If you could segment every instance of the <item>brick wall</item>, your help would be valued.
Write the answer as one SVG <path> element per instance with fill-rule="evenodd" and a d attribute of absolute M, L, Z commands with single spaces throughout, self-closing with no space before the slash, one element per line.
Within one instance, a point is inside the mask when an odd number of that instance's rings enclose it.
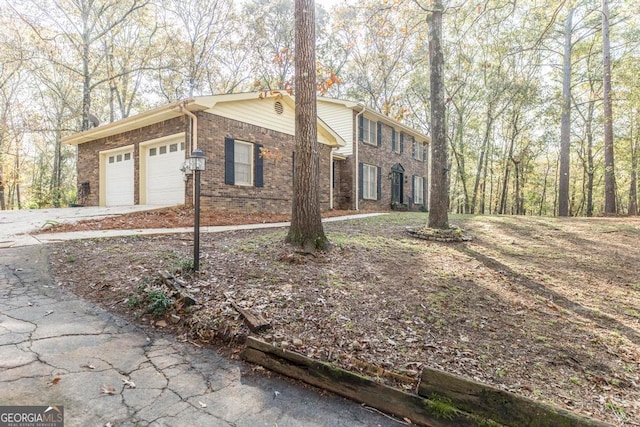
<path fill-rule="evenodd" d="M 335 164 L 336 166 L 336 184 L 334 190 L 334 208 L 342 210 L 350 210 L 355 209 L 355 200 L 352 196 L 354 191 L 353 184 L 353 158 L 349 158 L 345 160 L 336 160 Z"/>
<path fill-rule="evenodd" d="M 89 182 L 90 192 L 85 205 L 92 206 L 99 205 L 100 184 L 99 167 L 99 152 L 134 144 L 134 165 L 135 171 L 139 171 L 139 143 L 161 137 L 187 131 L 187 120 L 183 117 L 179 117 L 142 128 L 78 145 L 77 178 L 78 185 L 84 182 Z M 134 203 L 138 204 L 140 199 L 139 190 L 139 174 L 134 172 Z"/>
<path fill-rule="evenodd" d="M 232 211 L 287 213 L 291 211 L 293 165 L 292 158 L 295 142 L 293 136 L 204 112 L 198 112 L 198 146 L 207 156 L 207 169 L 201 174 L 201 202 L 203 206 Z M 139 144 L 145 141 L 185 131 L 189 140 L 189 126 L 185 117 L 180 117 L 125 133 L 79 145 L 78 156 L 78 183 L 89 182 L 91 189 L 86 205 L 99 205 L 99 152 L 134 144 L 134 164 L 135 170 L 134 199 L 136 204 L 140 201 L 138 176 L 139 164 Z M 264 159 L 264 187 L 231 185 L 225 184 L 225 162 L 224 141 L 226 137 L 261 145 L 271 150 L 283 154 L 281 159 Z M 329 210 L 330 160 L 330 147 L 320 143 L 320 201 L 322 210 Z M 186 203 L 192 204 L 192 176 L 185 187 Z M 187 145 L 187 154 L 192 149 Z"/>
<path fill-rule="evenodd" d="M 400 164 L 404 169 L 403 201 L 410 210 L 419 210 L 421 206 L 413 202 L 413 175 L 427 178 L 427 161 L 413 159 L 413 154 L 415 139 L 411 136 L 404 133 L 404 145 L 402 153 L 392 151 L 392 127 L 382 123 L 382 137 L 381 146 L 373 145 L 358 141 L 358 162 L 381 167 L 381 200 L 371 200 L 359 199 L 359 210 L 371 211 L 387 210 L 391 209 L 392 196 L 391 181 L 389 177 L 393 165 Z M 353 156 L 350 160 L 352 167 L 358 167 Z M 400 133 L 396 131 L 397 142 L 400 143 Z M 354 129 L 354 138 L 357 138 L 358 129 Z M 425 190 L 428 184 L 425 179 Z M 424 150 L 429 150 L 427 145 Z M 359 190 L 356 194 L 359 198 Z"/>
<path fill-rule="evenodd" d="M 285 134 L 246 123 L 202 112 L 198 114 L 199 127 L 199 146 L 206 154 L 209 166 L 202 176 L 202 204 L 213 208 L 236 211 L 287 213 L 291 211 L 293 176 L 293 150 L 295 145 L 294 136 Z M 224 143 L 225 137 L 261 145 L 273 152 L 281 153 L 282 159 L 264 159 L 263 175 L 264 179 L 264 186 L 260 188 L 255 187 L 225 184 L 224 155 Z M 330 147 L 320 143 L 320 202 L 322 211 L 329 209 L 330 162 Z"/>

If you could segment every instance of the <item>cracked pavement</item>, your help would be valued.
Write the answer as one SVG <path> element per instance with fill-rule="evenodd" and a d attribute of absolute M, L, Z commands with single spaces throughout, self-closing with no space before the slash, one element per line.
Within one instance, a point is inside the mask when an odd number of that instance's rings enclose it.
<path fill-rule="evenodd" d="M 39 245 L 0 250 L 0 405 L 64 405 L 66 426 L 158 426 L 398 426 L 397 422 L 370 411 L 358 404 L 275 376 L 268 377 L 255 372 L 250 365 L 226 359 L 211 349 L 194 347 L 190 344 L 178 342 L 170 335 L 152 334 L 81 299 L 54 284 L 48 273 L 47 248 Z"/>

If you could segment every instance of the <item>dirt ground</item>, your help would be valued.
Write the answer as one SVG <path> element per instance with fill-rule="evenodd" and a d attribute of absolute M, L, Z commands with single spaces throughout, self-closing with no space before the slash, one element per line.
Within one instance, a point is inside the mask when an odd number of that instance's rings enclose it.
<path fill-rule="evenodd" d="M 325 224 L 325 230 L 333 245 L 332 251 L 316 257 L 300 254 L 283 243 L 287 229 L 281 229 L 205 234 L 201 237 L 201 272 L 195 276 L 179 276 L 192 262 L 192 235 L 176 235 L 103 239 L 62 243 L 51 247 L 51 267 L 58 284 L 109 309 L 148 326 L 174 332 L 181 339 L 199 345 L 224 343 L 234 356 L 249 332 L 231 302 L 262 315 L 273 327 L 257 334 L 268 341 L 408 389 L 415 389 L 420 368 L 426 364 L 618 425 L 640 426 L 640 218 L 567 219 L 527 217 L 451 217 L 451 222 L 464 228 L 475 240 L 462 243 L 441 243 L 414 239 L 406 233 L 405 227 L 419 227 L 426 222 L 427 214 L 397 213 L 378 217 Z M 163 271 L 173 271 L 197 304 L 187 307 L 183 299 L 176 298 L 160 277 Z M 118 221 L 145 227 L 145 214 L 134 214 Z M 264 220 L 230 215 L 235 222 Z M 113 218 L 101 223 L 103 228 L 117 228 Z M 149 226 L 158 228 L 158 222 L 149 217 Z M 149 312 L 160 307 L 157 316 Z"/>

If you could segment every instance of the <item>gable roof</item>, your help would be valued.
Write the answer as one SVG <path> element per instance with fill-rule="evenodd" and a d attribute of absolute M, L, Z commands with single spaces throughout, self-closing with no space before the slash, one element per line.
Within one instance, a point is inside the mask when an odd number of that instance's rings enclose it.
<path fill-rule="evenodd" d="M 267 99 L 280 100 L 285 105 L 289 111 L 295 111 L 295 102 L 292 96 L 285 92 L 274 91 L 272 92 L 255 92 L 202 96 L 190 98 L 158 107 L 126 118 L 62 138 L 63 143 L 71 145 L 77 145 L 140 128 L 184 115 L 180 108 L 185 108 L 191 112 L 205 111 L 215 114 L 221 114 L 239 121 L 252 122 L 252 118 L 243 116 L 242 108 L 235 112 L 229 110 L 222 107 L 231 103 L 246 102 L 252 102 Z M 317 122 L 318 128 L 318 140 L 330 146 L 340 147 L 345 145 L 345 141 L 329 126 L 322 120 L 318 118 Z M 293 135 L 295 125 L 285 129 L 277 129 Z M 263 127 L 271 128 L 269 124 L 262 121 Z M 258 117 L 254 117 L 253 122 L 259 122 Z"/>

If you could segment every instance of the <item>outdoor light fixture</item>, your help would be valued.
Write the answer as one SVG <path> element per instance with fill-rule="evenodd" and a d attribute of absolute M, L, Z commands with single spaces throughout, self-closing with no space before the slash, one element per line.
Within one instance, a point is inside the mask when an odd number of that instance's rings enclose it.
<path fill-rule="evenodd" d="M 195 194 L 194 201 L 195 214 L 194 221 L 194 273 L 199 271 L 199 246 L 200 210 L 200 190 L 201 186 L 200 177 L 200 172 L 205 170 L 206 164 L 206 158 L 202 150 L 195 148 L 188 160 L 189 169 L 195 172 L 194 177 Z"/>
<path fill-rule="evenodd" d="M 206 167 L 206 158 L 202 150 L 196 148 L 191 154 L 190 158 L 189 156 L 188 166 L 191 171 L 204 171 Z"/>

